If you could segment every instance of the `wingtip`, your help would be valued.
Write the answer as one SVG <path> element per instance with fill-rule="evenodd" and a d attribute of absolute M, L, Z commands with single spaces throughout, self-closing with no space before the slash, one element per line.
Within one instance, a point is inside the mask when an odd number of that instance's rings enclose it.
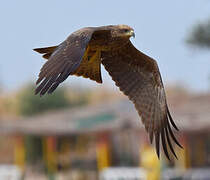
<path fill-rule="evenodd" d="M 151 145 L 153 142 L 153 134 L 152 130 L 149 134 L 149 138 Z"/>
<path fill-rule="evenodd" d="M 164 128 L 162 128 L 161 133 L 161 135 L 162 147 L 166 156 L 169 161 L 170 161 L 170 159 L 167 147 L 165 136 L 165 132 Z"/>
<path fill-rule="evenodd" d="M 158 132 L 156 132 L 155 137 L 155 142 L 156 146 L 155 144 L 156 148 L 156 153 L 158 157 L 159 160 L 160 158 L 160 142 L 159 144 L 160 137 L 160 133 Z"/>
<path fill-rule="evenodd" d="M 184 148 L 180 143 L 179 146 L 181 149 L 185 149 Z"/>
<path fill-rule="evenodd" d="M 41 78 L 39 77 L 36 82 L 36 86 L 37 85 L 41 82 L 43 78 Z"/>
<path fill-rule="evenodd" d="M 174 128 L 174 130 L 175 128 L 178 132 L 179 130 L 174 121 L 171 115 L 168 107 L 167 108 L 167 114 L 170 121 L 170 122 Z"/>
<path fill-rule="evenodd" d="M 179 143 L 174 135 L 169 123 L 168 121 L 167 123 L 167 128 L 168 126 L 169 133 L 174 141 L 179 147 L 183 149 L 182 145 Z"/>
<path fill-rule="evenodd" d="M 36 90 L 38 89 L 35 89 L 34 94 L 34 95 L 38 95 L 39 94 L 41 98 L 42 96 L 42 95 L 38 93 L 40 92 Z"/>
<path fill-rule="evenodd" d="M 34 92 L 34 95 L 38 95 L 40 91 L 36 88 Z M 41 98 L 41 93 L 40 96 Z"/>
<path fill-rule="evenodd" d="M 178 160 L 177 156 L 173 148 L 169 135 L 167 126 L 166 125 L 165 131 L 166 139 L 168 143 L 170 149 L 175 158 Z"/>

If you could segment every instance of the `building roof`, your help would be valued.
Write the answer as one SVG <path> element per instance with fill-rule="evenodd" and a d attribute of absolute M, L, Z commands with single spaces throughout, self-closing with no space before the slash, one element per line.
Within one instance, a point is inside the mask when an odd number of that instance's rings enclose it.
<path fill-rule="evenodd" d="M 53 112 L 49 112 L 38 116 L 27 118 L 15 121 L 0 121 L 0 132 L 3 133 L 24 134 L 45 135 L 58 135 L 73 134 L 94 132 L 101 131 L 109 131 L 118 129 L 126 127 L 137 129 L 143 129 L 143 126 L 133 104 L 129 100 L 125 99 L 121 99 L 114 102 L 108 102 L 95 105 L 90 105 L 85 107 L 81 107 L 73 109 L 62 110 Z M 198 131 L 208 129 L 210 129 L 210 94 L 206 95 L 200 95 L 184 97 L 179 97 L 172 99 L 169 98 L 169 107 L 172 115 L 176 123 L 180 130 L 187 131 Z"/>
<path fill-rule="evenodd" d="M 181 130 L 192 131 L 201 131 L 206 129 L 210 130 L 210 94 L 202 94 L 198 95 L 193 95 L 186 97 L 178 97 L 173 100 L 171 100 L 171 107 L 170 109 L 175 120 L 178 126 Z"/>
<path fill-rule="evenodd" d="M 96 105 L 92 105 L 85 107 L 49 112 L 38 116 L 27 118 L 22 119 L 17 121 L 0 121 L 0 132 L 3 133 L 28 134 L 40 134 L 44 135 L 55 134 L 70 134 L 92 132 L 99 131 L 116 129 L 121 128 L 127 125 L 133 126 L 139 128 L 143 126 L 139 122 L 141 118 L 135 119 L 129 117 L 130 115 L 130 109 L 134 109 L 134 105 L 126 100 L 121 100 L 116 102 L 109 102 L 101 104 Z M 137 113 L 132 110 L 136 115 L 137 117 Z"/>

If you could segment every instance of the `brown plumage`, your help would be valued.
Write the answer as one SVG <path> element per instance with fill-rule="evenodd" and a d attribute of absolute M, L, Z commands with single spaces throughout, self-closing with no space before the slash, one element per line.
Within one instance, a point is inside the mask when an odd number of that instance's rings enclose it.
<path fill-rule="evenodd" d="M 170 114 L 167 104 L 164 88 L 156 61 L 148 56 L 137 50 L 132 44 L 129 39 L 132 36 L 134 36 L 134 32 L 132 28 L 126 25 L 118 25 L 114 26 L 90 27 L 81 29 L 73 33 L 63 42 L 60 45 L 51 47 L 33 49 L 42 54 L 44 58 L 48 59 L 41 69 L 37 82 L 36 94 L 44 95 L 46 93 L 52 93 L 57 87 L 61 83 L 70 75 L 82 76 L 88 78 L 102 84 L 101 71 L 101 62 L 117 85 L 124 94 L 128 96 L 130 100 L 134 103 L 136 108 L 149 135 L 151 143 L 153 142 L 153 138 L 154 136 L 157 155 L 159 156 L 160 142 L 161 140 L 163 150 L 167 158 L 170 159 L 168 149 L 169 148 L 173 155 L 177 157 L 173 148 L 172 139 L 178 146 L 182 147 L 176 139 L 171 128 L 171 124 L 176 130 L 178 130 Z"/>

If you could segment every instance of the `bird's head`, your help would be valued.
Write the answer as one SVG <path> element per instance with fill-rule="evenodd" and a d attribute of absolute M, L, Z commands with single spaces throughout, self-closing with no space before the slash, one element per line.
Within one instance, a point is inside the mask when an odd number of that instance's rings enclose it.
<path fill-rule="evenodd" d="M 127 38 L 129 39 L 131 37 L 135 37 L 134 29 L 127 25 L 115 25 L 117 26 L 113 26 L 112 35 L 114 37 Z"/>

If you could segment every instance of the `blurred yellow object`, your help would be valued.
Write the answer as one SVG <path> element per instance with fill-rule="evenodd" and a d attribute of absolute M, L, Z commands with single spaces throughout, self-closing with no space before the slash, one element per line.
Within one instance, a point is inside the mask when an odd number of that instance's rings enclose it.
<path fill-rule="evenodd" d="M 159 180 L 160 178 L 160 162 L 153 148 L 147 145 L 140 151 L 141 162 L 140 160 L 140 166 L 146 169 L 147 171 L 147 180 Z"/>
<path fill-rule="evenodd" d="M 43 138 L 43 146 L 44 158 L 48 171 L 49 172 L 51 173 L 55 173 L 57 170 L 57 163 L 56 165 L 57 160 L 56 157 L 57 159 L 56 146 L 56 139 L 53 137 L 45 137 L 47 138 Z"/>
<path fill-rule="evenodd" d="M 15 147 L 14 151 L 15 155 L 15 165 L 16 165 L 22 169 L 23 170 L 24 170 L 25 164 L 25 149 L 23 137 L 19 136 L 15 137 Z"/>
<path fill-rule="evenodd" d="M 110 164 L 109 153 L 108 143 L 106 142 L 102 142 L 103 143 L 99 143 L 97 146 L 97 150 L 96 148 L 97 154 L 97 162 L 98 170 L 100 171 L 107 167 L 109 167 Z"/>
<path fill-rule="evenodd" d="M 70 167 L 71 163 L 71 152 L 70 150 L 71 146 L 69 140 L 63 139 L 62 141 L 61 139 L 61 144 L 60 151 L 57 153 L 58 157 L 57 155 L 58 159 L 58 163 L 65 169 L 68 169 Z"/>
<path fill-rule="evenodd" d="M 175 166 L 181 169 L 185 169 L 190 168 L 191 164 L 190 166 L 190 160 L 189 151 L 187 146 L 183 146 L 186 148 L 182 149 L 178 148 L 176 150 L 178 158 L 179 156 L 178 160 L 175 161 Z"/>

